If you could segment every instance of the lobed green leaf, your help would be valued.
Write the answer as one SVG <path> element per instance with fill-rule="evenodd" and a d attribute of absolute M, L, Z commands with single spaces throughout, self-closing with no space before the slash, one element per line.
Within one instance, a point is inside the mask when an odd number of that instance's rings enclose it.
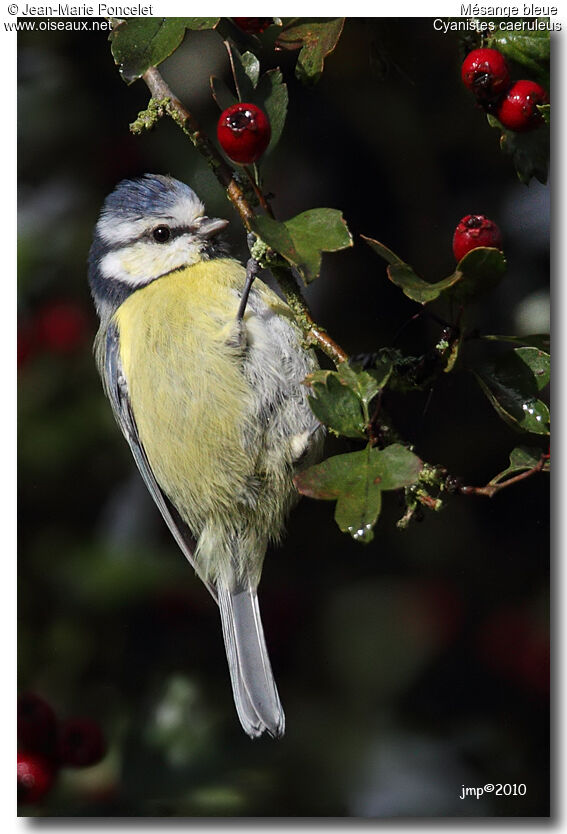
<path fill-rule="evenodd" d="M 336 434 L 356 438 L 366 438 L 366 428 L 369 420 L 368 409 L 371 402 L 387 383 L 392 370 L 392 363 L 384 364 L 371 372 L 356 370 L 345 362 L 340 365 L 338 371 L 320 370 L 313 373 L 307 378 L 314 395 L 309 400 L 310 405 L 316 416 Z"/>
<path fill-rule="evenodd" d="M 141 77 L 148 68 L 159 65 L 176 50 L 183 40 L 187 29 L 200 30 L 215 28 L 220 18 L 172 18 L 130 18 L 120 21 L 110 34 L 112 54 L 124 81 L 129 84 Z"/>
<path fill-rule="evenodd" d="M 295 484 L 302 494 L 322 500 L 336 500 L 335 519 L 340 529 L 348 533 L 356 540 L 367 543 L 373 539 L 373 528 L 381 512 L 382 491 L 402 488 L 416 483 L 423 465 L 419 458 L 403 446 L 393 444 L 382 451 L 367 445 L 365 450 L 332 457 L 296 475 Z"/>
<path fill-rule="evenodd" d="M 266 216 L 256 216 L 251 224 L 252 230 L 270 247 L 296 268 L 306 284 L 316 279 L 320 273 L 322 253 L 336 251 L 352 246 L 352 238 L 340 211 L 328 208 L 320 208 L 307 211 L 283 223 Z"/>
<path fill-rule="evenodd" d="M 322 74 L 325 59 L 336 47 L 344 26 L 344 18 L 316 18 L 312 19 L 295 18 L 285 23 L 275 42 L 275 49 L 300 50 L 296 66 L 296 75 L 303 83 L 310 84 L 317 82 Z"/>
<path fill-rule="evenodd" d="M 341 382 L 336 372 L 317 372 L 311 376 L 310 384 L 313 396 L 309 397 L 309 404 L 316 417 L 338 435 L 354 438 L 366 438 L 365 422 L 360 400 L 352 390 Z"/>

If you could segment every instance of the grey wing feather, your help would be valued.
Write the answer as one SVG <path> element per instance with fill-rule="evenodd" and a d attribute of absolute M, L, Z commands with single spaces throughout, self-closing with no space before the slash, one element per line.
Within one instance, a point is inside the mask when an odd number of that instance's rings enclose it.
<path fill-rule="evenodd" d="M 140 439 L 135 419 L 132 411 L 127 384 L 123 371 L 119 353 L 118 335 L 115 327 L 110 325 L 107 330 L 101 364 L 104 386 L 116 419 L 130 446 L 135 462 L 150 493 L 175 539 L 186 558 L 198 573 L 193 555 L 196 543 L 188 527 L 160 487 L 156 480 Z M 201 577 L 214 599 L 218 602 L 217 591 L 211 583 Z"/>

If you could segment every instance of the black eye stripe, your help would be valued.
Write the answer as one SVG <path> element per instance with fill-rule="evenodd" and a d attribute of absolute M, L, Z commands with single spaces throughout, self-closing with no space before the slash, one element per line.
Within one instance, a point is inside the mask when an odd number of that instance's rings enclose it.
<path fill-rule="evenodd" d="M 125 241 L 121 241 L 114 244 L 108 245 L 104 248 L 106 252 L 122 250 L 140 241 L 148 241 L 153 244 L 157 242 L 153 238 L 153 231 L 158 227 L 169 225 L 157 222 L 155 226 Z M 196 228 L 191 226 L 182 226 L 176 227 L 168 226 L 170 232 L 170 236 L 167 242 L 171 242 L 175 238 L 180 237 L 186 234 L 196 234 Z"/>
<path fill-rule="evenodd" d="M 172 227 L 165 224 L 158 224 L 150 230 L 139 236 L 138 240 L 149 239 L 150 241 L 160 243 L 169 242 L 183 235 L 194 232 L 194 230 L 187 226 L 179 227 Z M 166 230 L 170 233 L 163 241 L 159 241 L 156 237 L 156 231 L 161 229 Z"/>

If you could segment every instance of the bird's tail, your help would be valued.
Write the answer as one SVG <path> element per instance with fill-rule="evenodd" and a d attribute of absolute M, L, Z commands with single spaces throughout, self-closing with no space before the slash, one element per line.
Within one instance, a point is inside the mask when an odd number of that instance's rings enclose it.
<path fill-rule="evenodd" d="M 233 591 L 221 587 L 217 587 L 222 626 L 235 704 L 240 721 L 247 734 L 254 738 L 266 731 L 275 738 L 284 734 L 285 718 L 272 672 L 264 637 L 256 590 L 251 587 L 237 589 Z"/>

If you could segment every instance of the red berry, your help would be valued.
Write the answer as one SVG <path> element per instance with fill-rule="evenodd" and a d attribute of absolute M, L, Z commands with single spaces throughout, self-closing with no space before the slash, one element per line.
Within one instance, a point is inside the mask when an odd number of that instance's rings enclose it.
<path fill-rule="evenodd" d="M 502 248 L 502 239 L 499 227 L 491 220 L 482 215 L 467 215 L 461 219 L 455 230 L 453 238 L 453 252 L 457 263 L 470 251 L 479 247 L 485 247 Z"/>
<path fill-rule="evenodd" d="M 521 80 L 513 84 L 496 108 L 495 115 L 504 127 L 515 132 L 525 132 L 533 130 L 543 124 L 543 120 L 536 107 L 549 102 L 548 94 L 537 82 Z"/>
<path fill-rule="evenodd" d="M 49 704 L 39 697 L 31 693 L 27 693 L 20 696 L 17 703 L 17 728 L 18 740 L 26 750 L 40 752 L 51 755 L 55 748 L 57 720 L 53 711 Z"/>
<path fill-rule="evenodd" d="M 273 22 L 273 18 L 246 17 L 240 18 L 233 17 L 232 20 L 241 30 L 254 34 L 259 34 L 265 31 Z"/>
<path fill-rule="evenodd" d="M 98 723 L 88 718 L 77 718 L 66 721 L 61 727 L 58 748 L 60 764 L 81 767 L 93 765 L 97 763 L 105 756 L 106 746 L 103 734 Z"/>
<path fill-rule="evenodd" d="M 466 87 L 473 92 L 478 99 L 485 100 L 496 98 L 505 93 L 510 85 L 510 73 L 505 58 L 498 50 L 487 48 L 475 49 L 468 54 L 462 65 L 461 72 L 461 78 Z"/>
<path fill-rule="evenodd" d="M 25 751 L 17 751 L 17 775 L 18 801 L 25 803 L 35 803 L 40 801 L 49 790 L 53 783 L 55 776 L 55 768 L 49 760 L 38 754 Z"/>
<path fill-rule="evenodd" d="M 64 300 L 50 303 L 40 310 L 37 316 L 36 325 L 40 340 L 46 348 L 57 353 L 71 353 L 82 346 L 89 329 L 88 320 L 85 312 L 76 302 Z"/>
<path fill-rule="evenodd" d="M 219 119 L 217 127 L 217 137 L 221 146 L 230 159 L 238 163 L 247 164 L 254 162 L 259 159 L 266 149 L 270 141 L 271 131 L 269 121 L 265 113 L 255 105 L 250 103 L 237 103 L 223 111 Z"/>

